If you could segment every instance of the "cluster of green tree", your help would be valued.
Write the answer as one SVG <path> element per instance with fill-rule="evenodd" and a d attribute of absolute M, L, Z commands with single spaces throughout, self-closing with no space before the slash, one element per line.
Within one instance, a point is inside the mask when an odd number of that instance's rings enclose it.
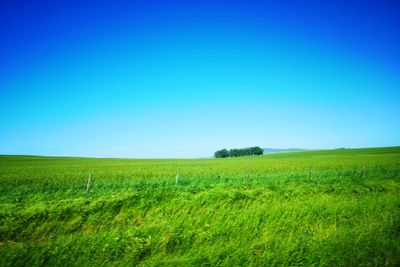
<path fill-rule="evenodd" d="M 259 147 L 258 146 L 256 147 L 245 148 L 239 149 L 229 149 L 231 150 L 224 149 L 217 151 L 214 153 L 214 157 L 217 158 L 236 157 L 254 155 L 262 155 L 264 151 Z"/>

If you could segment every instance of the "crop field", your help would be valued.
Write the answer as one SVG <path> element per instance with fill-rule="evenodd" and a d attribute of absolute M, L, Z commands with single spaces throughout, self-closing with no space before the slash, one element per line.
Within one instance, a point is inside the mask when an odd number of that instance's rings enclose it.
<path fill-rule="evenodd" d="M 224 159 L 112 159 L 21 156 L 0 156 L 0 266 L 233 266 L 400 266 L 400 147 L 353 149 L 297 152 Z M 92 178 L 88 193 L 87 188 L 89 174 Z"/>

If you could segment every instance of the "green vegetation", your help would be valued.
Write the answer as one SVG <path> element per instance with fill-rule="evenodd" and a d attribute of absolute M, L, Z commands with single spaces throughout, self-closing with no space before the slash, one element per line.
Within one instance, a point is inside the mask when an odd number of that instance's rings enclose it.
<path fill-rule="evenodd" d="M 29 156 L 0 156 L 0 266 L 98 266 L 202 266 L 400 266 L 400 147 L 389 148 L 313 151 L 273 154 L 265 156 L 218 159 L 158 160 L 33 157 Z M 85 194 L 88 174 L 92 174 L 92 187 L 89 194 Z M 175 186 L 177 171 L 180 175 Z"/>
<path fill-rule="evenodd" d="M 223 149 L 215 152 L 214 155 L 215 158 L 219 158 L 236 157 L 246 156 L 255 155 L 263 155 L 264 150 L 259 147 L 248 147 L 250 148 L 235 149 L 231 149 L 228 151 L 227 149 Z"/>

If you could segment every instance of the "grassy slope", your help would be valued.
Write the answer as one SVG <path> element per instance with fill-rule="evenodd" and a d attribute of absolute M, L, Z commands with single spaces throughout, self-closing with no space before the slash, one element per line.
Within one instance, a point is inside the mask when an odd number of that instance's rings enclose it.
<path fill-rule="evenodd" d="M 17 156 L 0 156 L 0 265 L 20 266 L 25 265 L 125 265 L 139 264 L 147 266 L 172 265 L 308 265 L 342 265 L 399 266 L 400 244 L 400 147 L 386 148 L 295 152 L 256 157 L 224 159 L 162 160 L 68 158 Z M 93 174 L 93 188 L 89 195 L 84 194 L 88 173 Z M 177 170 L 180 176 L 178 186 L 174 185 Z"/>

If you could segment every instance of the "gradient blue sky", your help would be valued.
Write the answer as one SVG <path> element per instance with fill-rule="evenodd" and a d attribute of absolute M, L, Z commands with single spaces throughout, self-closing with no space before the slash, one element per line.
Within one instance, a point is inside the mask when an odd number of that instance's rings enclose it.
<path fill-rule="evenodd" d="M 400 5 L 393 1 L 109 1 L 24 1 L 2 0 L 0 4 L 0 154 L 25 154 L 111 157 L 208 157 L 217 149 L 248 146 L 322 148 L 387 146 L 400 145 Z"/>

